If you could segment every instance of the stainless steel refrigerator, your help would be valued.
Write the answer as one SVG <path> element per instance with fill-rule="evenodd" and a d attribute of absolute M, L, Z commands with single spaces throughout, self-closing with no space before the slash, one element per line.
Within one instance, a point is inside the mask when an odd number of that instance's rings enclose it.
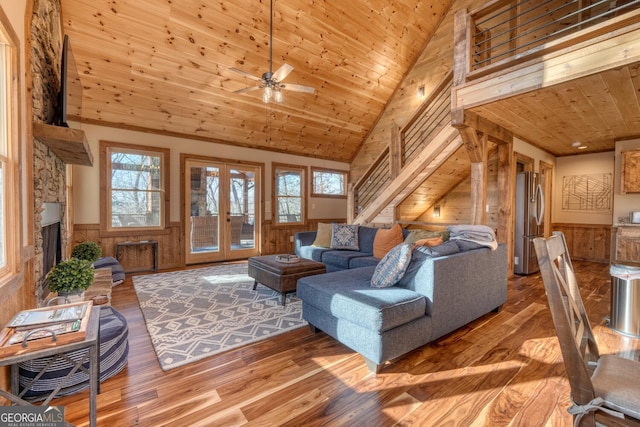
<path fill-rule="evenodd" d="M 519 172 L 516 176 L 515 232 L 514 257 L 514 273 L 526 275 L 538 272 L 539 268 L 533 242 L 534 238 L 543 236 L 544 232 L 544 196 L 538 173 L 530 172 Z"/>

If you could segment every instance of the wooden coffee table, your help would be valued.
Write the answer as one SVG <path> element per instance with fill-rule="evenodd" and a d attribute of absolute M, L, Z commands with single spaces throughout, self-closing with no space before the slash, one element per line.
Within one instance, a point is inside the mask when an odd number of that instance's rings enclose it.
<path fill-rule="evenodd" d="M 281 302 L 284 307 L 286 300 L 286 293 L 295 292 L 298 279 L 308 276 L 325 273 L 326 272 L 325 265 L 319 262 L 301 258 L 299 262 L 293 263 L 285 263 L 277 261 L 274 255 L 252 257 L 248 258 L 248 275 L 255 280 L 253 288 L 255 290 L 259 282 L 260 283 L 276 291 L 281 293 Z"/>

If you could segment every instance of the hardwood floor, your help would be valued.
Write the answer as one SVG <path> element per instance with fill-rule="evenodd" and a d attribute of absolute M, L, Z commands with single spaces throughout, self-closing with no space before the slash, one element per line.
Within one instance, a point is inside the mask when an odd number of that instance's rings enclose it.
<path fill-rule="evenodd" d="M 130 349 L 128 366 L 123 372 L 104 382 L 98 400 L 98 426 L 105 426 L 302 426 L 446 426 L 571 426 L 571 418 L 565 409 L 570 405 L 568 385 L 540 276 L 528 277 L 515 277 L 509 280 L 508 301 L 499 313 L 491 313 L 454 332 L 395 361 L 376 376 L 368 371 L 363 358 L 323 333 L 314 334 L 304 328 L 252 345 L 166 372 L 160 369 L 140 311 L 130 277 L 113 291 L 113 304 L 128 320 Z M 626 357 L 640 359 L 640 340 L 624 337 L 605 326 L 604 320 L 609 311 L 609 267 L 605 264 L 574 262 L 584 301 L 602 353 L 619 353 Z M 54 400 L 52 404 L 65 405 L 67 420 L 79 426 L 88 426 L 88 396 L 87 392 Z"/>

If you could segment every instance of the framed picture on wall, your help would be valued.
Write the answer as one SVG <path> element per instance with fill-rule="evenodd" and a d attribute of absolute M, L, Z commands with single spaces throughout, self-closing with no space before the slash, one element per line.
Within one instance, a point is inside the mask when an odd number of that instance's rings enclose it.
<path fill-rule="evenodd" d="M 614 189 L 613 184 L 613 175 L 610 173 L 602 173 L 598 174 L 576 175 L 563 176 L 562 197 L 562 211 L 600 213 L 608 213 L 612 211 L 613 193 Z"/>

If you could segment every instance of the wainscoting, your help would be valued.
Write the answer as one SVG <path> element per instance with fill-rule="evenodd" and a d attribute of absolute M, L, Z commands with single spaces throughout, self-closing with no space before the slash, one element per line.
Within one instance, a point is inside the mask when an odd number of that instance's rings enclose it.
<path fill-rule="evenodd" d="M 185 266 L 183 235 L 181 224 L 177 222 L 171 222 L 168 230 L 161 234 L 137 234 L 129 236 L 101 237 L 99 224 L 76 224 L 74 227 L 72 247 L 81 242 L 89 240 L 100 244 L 104 256 L 111 256 L 115 258 L 117 243 L 129 241 L 154 240 L 158 241 L 158 253 L 159 269 L 179 268 Z M 345 223 L 346 218 L 338 219 L 309 219 L 305 225 L 282 225 L 274 226 L 271 221 L 265 221 L 262 225 L 261 254 L 293 253 L 294 249 L 293 237 L 296 232 L 316 230 L 319 222 L 328 223 L 334 222 L 339 223 Z M 150 246 L 130 247 L 123 251 L 120 262 L 127 271 L 144 270 L 150 270 L 153 266 L 153 253 Z"/>
<path fill-rule="evenodd" d="M 153 233 L 145 234 L 137 234 L 129 236 L 100 237 L 100 224 L 75 224 L 74 229 L 72 246 L 83 241 L 93 241 L 100 244 L 103 256 L 109 256 L 116 257 L 116 244 L 128 241 L 156 240 L 158 244 L 158 263 L 160 269 L 184 267 L 184 262 L 182 234 L 182 228 L 180 222 L 172 222 L 167 230 L 162 234 Z M 136 247 L 130 247 L 123 251 L 120 262 L 127 271 L 144 270 L 152 270 L 154 261 L 153 252 L 150 245 Z"/>
<path fill-rule="evenodd" d="M 551 226 L 553 231 L 560 231 L 564 233 L 567 241 L 567 245 L 572 259 L 577 259 L 605 263 L 610 263 L 611 239 L 611 225 L 595 224 L 577 224 L 555 223 Z"/>

